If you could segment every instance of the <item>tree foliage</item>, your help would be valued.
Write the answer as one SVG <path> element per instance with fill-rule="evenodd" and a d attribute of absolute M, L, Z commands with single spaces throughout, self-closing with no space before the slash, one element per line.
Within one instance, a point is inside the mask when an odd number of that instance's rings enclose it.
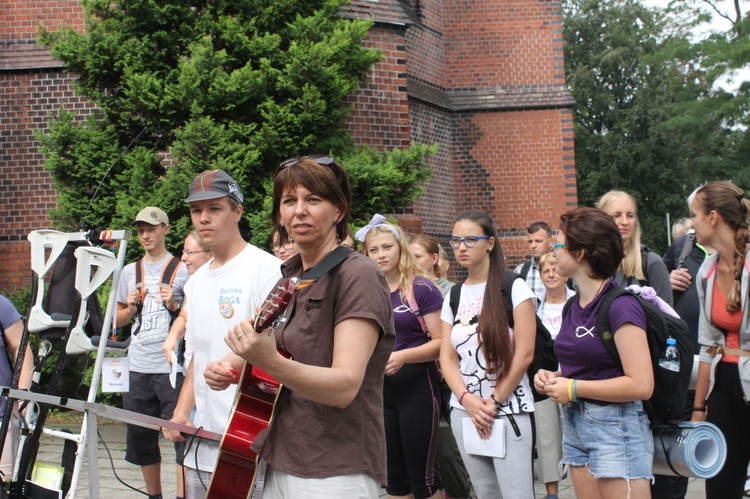
<path fill-rule="evenodd" d="M 683 17 L 681 21 L 668 11 L 647 8 L 635 0 L 567 0 L 564 10 L 564 34 L 566 73 L 569 85 L 576 101 L 574 126 L 579 198 L 583 204 L 594 205 L 601 195 L 612 188 L 626 190 L 636 198 L 647 241 L 659 251 L 666 249 L 665 214 L 682 215 L 687 214 L 686 197 L 699 183 L 720 178 L 737 177 L 748 152 L 745 130 L 736 127 L 745 119 L 744 110 L 736 106 L 735 96 L 714 86 L 720 74 L 705 66 L 706 53 L 702 44 L 692 42 L 689 37 L 691 23 L 701 21 L 698 17 Z"/>
<path fill-rule="evenodd" d="M 280 159 L 315 152 L 333 153 L 336 157 L 351 155 L 354 148 L 342 121 L 350 111 L 344 100 L 382 55 L 361 45 L 372 21 L 343 19 L 337 15 L 343 0 L 314 0 L 303 2 L 284 0 L 188 0 L 175 3 L 167 0 L 84 0 L 86 32 L 82 34 L 69 29 L 40 32 L 40 38 L 77 78 L 76 91 L 97 105 L 99 111 L 82 122 L 71 112 L 60 112 L 53 121 L 48 134 L 39 138 L 60 194 L 59 206 L 51 215 L 61 228 L 73 228 L 85 221 L 90 226 L 127 225 L 141 207 L 154 203 L 172 215 L 174 239 L 183 236 L 190 222 L 184 201 L 191 179 L 200 171 L 219 168 L 228 171 L 240 184 L 246 194 L 244 232 L 252 221 L 262 233 L 268 222 L 252 215 L 262 211 L 268 179 Z M 417 148 L 406 155 L 418 164 L 426 150 Z M 388 199 L 404 204 L 414 198 L 394 196 Z M 380 157 L 382 168 L 393 162 L 387 154 Z M 404 192 L 414 195 L 419 191 L 409 185 Z M 404 205 L 391 205 L 384 211 L 395 211 Z M 411 181 L 422 181 L 421 175 L 413 175 Z"/>

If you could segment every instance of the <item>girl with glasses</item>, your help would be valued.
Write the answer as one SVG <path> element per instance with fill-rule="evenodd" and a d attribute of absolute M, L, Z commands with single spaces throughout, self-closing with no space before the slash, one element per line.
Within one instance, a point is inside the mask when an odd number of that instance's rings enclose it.
<path fill-rule="evenodd" d="M 383 272 L 389 287 L 396 334 L 396 343 L 386 367 L 383 393 L 386 441 L 388 452 L 388 497 L 438 498 L 442 496 L 434 469 L 440 414 L 440 398 L 439 377 L 435 361 L 439 355 L 441 340 L 440 311 L 443 296 L 412 255 L 406 234 L 398 227 L 382 220 L 377 214 L 368 226 L 357 232 L 357 239 L 363 242 L 363 251 Z"/>
<path fill-rule="evenodd" d="M 452 392 L 451 403 L 451 426 L 478 498 L 512 497 L 533 499 L 532 448 L 532 425 L 530 413 L 534 410 L 534 402 L 526 372 L 533 358 L 536 326 L 534 294 L 523 279 L 515 279 L 507 298 L 501 292 L 505 266 L 493 221 L 487 213 L 476 211 L 461 213 L 454 221 L 451 242 L 457 262 L 468 271 L 468 277 L 462 285 L 455 317 L 448 297 L 444 302 L 441 314 L 444 339 L 441 348 L 441 368 L 445 379 Z M 493 447 L 488 455 L 481 455 L 473 446 L 488 440 Z M 510 330 L 505 300 L 510 298 L 515 327 Z"/>
<path fill-rule="evenodd" d="M 597 315 L 605 294 L 618 284 L 611 278 L 623 257 L 623 238 L 612 217 L 603 211 L 592 208 L 580 207 L 565 213 L 561 218 L 555 257 L 557 274 L 576 280 L 578 291 L 563 319 L 553 347 L 561 367 L 559 371 L 540 370 L 534 378 L 535 389 L 563 405 L 563 446 L 562 463 L 568 465 L 577 498 L 650 498 L 650 482 L 652 478 L 653 440 L 647 415 L 641 403 L 652 395 L 654 383 L 650 354 L 646 336 L 646 317 L 635 297 L 627 294 L 616 298 L 609 310 L 609 320 L 621 362 L 614 360 L 606 351 L 596 326 Z"/>
<path fill-rule="evenodd" d="M 185 238 L 181 260 L 185 265 L 189 275 L 193 275 L 197 270 L 212 258 L 211 250 L 203 244 L 197 231 L 193 229 Z M 182 347 L 185 344 L 183 340 L 185 335 L 187 322 L 187 312 L 185 308 L 186 297 L 183 297 L 183 305 L 178 316 L 174 320 L 170 328 L 169 333 L 162 346 L 162 351 L 170 364 L 172 361 L 172 353 L 177 351 L 179 356 L 178 346 Z M 186 374 L 193 351 L 184 350 L 183 355 L 182 366 L 183 374 Z"/>

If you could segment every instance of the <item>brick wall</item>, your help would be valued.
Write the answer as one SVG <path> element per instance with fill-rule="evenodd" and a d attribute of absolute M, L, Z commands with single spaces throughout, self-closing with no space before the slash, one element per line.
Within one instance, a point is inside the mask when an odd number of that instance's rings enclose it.
<path fill-rule="evenodd" d="M 376 20 L 379 12 L 388 19 L 376 23 L 366 38 L 366 45 L 382 51 L 386 58 L 375 67 L 349 99 L 353 111 L 346 123 L 356 142 L 382 149 L 408 146 L 411 141 L 440 146 L 431 160 L 432 176 L 425 186 L 425 194 L 399 218 L 411 231 L 430 233 L 446 245 L 454 217 L 464 209 L 484 209 L 492 214 L 502 234 L 502 243 L 510 264 L 520 261 L 526 254 L 524 227 L 531 221 L 542 218 L 555 227 L 560 213 L 577 204 L 573 150 L 572 102 L 565 87 L 562 45 L 560 1 L 545 0 L 383 0 L 377 3 L 352 0 L 347 16 L 363 16 L 369 8 Z M 29 279 L 28 246 L 24 239 L 28 231 L 50 225 L 45 212 L 55 205 L 55 195 L 33 132 L 46 129 L 50 114 L 62 107 L 77 110 L 83 117 L 93 108 L 72 93 L 71 80 L 48 55 L 42 56 L 33 40 L 40 22 L 52 29 L 64 23 L 83 30 L 83 18 L 79 0 L 32 1 L 6 0 L 0 3 L 0 212 L 0 289 L 27 285 Z M 6 54 L 34 53 L 35 69 L 8 70 Z"/>
<path fill-rule="evenodd" d="M 352 106 L 352 111 L 345 123 L 356 143 L 366 144 L 378 149 L 406 148 L 410 145 L 409 122 L 409 109 L 406 84 L 406 47 L 404 41 L 404 27 L 400 26 L 377 25 L 369 31 L 364 45 L 378 50 L 385 56 L 360 83 L 356 92 L 348 98 L 346 104 Z"/>
<path fill-rule="evenodd" d="M 70 75 L 58 72 L 41 72 L 21 71 L 12 73 L 0 73 L 0 95 L 4 96 L 0 102 L 0 248 L 0 290 L 28 283 L 29 272 L 29 247 L 25 237 L 31 230 L 49 227 L 48 210 L 56 206 L 56 194 L 49 172 L 43 168 L 44 157 L 34 134 L 47 131 L 49 118 L 62 107 L 76 111 L 81 117 L 89 113 L 93 106 L 75 95 L 70 85 L 72 80 Z"/>
<path fill-rule="evenodd" d="M 80 0 L 3 0 L 0 4 L 0 41 L 33 39 L 41 26 L 54 30 L 63 24 L 79 31 L 83 31 L 83 8 Z"/>

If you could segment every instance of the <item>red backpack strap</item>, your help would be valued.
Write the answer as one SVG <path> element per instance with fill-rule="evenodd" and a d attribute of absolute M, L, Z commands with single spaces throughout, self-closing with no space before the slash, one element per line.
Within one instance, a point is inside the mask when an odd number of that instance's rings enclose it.
<path fill-rule="evenodd" d="M 181 263 L 181 259 L 177 258 L 176 256 L 172 256 L 170 260 L 164 268 L 162 274 L 160 282 L 161 284 L 170 286 L 171 287 L 175 277 L 178 269 Z"/>
<path fill-rule="evenodd" d="M 144 264 L 145 266 L 145 259 L 141 258 L 135 265 L 135 289 L 139 289 L 140 293 L 141 302 L 142 304 L 145 297 L 145 289 L 143 281 L 143 277 L 145 273 Z"/>

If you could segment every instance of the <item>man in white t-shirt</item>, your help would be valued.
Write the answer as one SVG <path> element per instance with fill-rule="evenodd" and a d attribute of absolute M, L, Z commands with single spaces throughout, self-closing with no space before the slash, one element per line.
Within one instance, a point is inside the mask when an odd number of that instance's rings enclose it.
<path fill-rule="evenodd" d="M 236 386 L 220 391 L 211 390 L 205 381 L 204 372 L 209 364 L 213 365 L 212 371 L 224 376 L 228 384 L 237 381 L 237 372 L 245 362 L 232 353 L 224 341 L 227 331 L 238 322 L 253 315 L 281 277 L 279 259 L 244 241 L 240 233 L 238 224 L 243 212 L 243 195 L 237 183 L 223 170 L 205 171 L 193 179 L 187 200 L 189 204 L 192 221 L 204 245 L 211 250 L 213 258 L 194 273 L 187 285 L 185 309 L 187 313 L 186 348 L 194 352 L 172 420 L 220 433 L 226 429 L 236 393 Z M 191 443 L 185 457 L 187 498 L 204 498 L 218 455 L 218 443 L 204 441 Z M 163 429 L 165 436 L 172 441 L 185 440 L 178 432 Z"/>
<path fill-rule="evenodd" d="M 144 250 L 144 258 L 125 266 L 121 274 L 117 294 L 116 326 L 121 327 L 134 320 L 131 329 L 131 339 L 128 353 L 129 375 L 129 391 L 123 394 L 123 408 L 153 417 L 171 417 L 178 398 L 182 376 L 178 376 L 177 385 L 173 388 L 169 380 L 170 367 L 161 351 L 162 345 L 168 334 L 173 317 L 178 315 L 183 296 L 183 287 L 188 278 L 187 268 L 167 251 L 164 240 L 169 230 L 169 220 L 167 214 L 157 207 L 145 207 L 137 215 L 134 222 L 137 228 L 138 239 Z M 149 499 L 161 499 L 161 457 L 159 445 L 159 432 L 150 429 L 128 424 L 127 429 L 125 460 L 141 467 Z M 182 460 L 184 444 L 175 444 L 177 468 L 178 497 L 182 492 Z M 171 281 L 171 285 L 162 283 Z"/>

